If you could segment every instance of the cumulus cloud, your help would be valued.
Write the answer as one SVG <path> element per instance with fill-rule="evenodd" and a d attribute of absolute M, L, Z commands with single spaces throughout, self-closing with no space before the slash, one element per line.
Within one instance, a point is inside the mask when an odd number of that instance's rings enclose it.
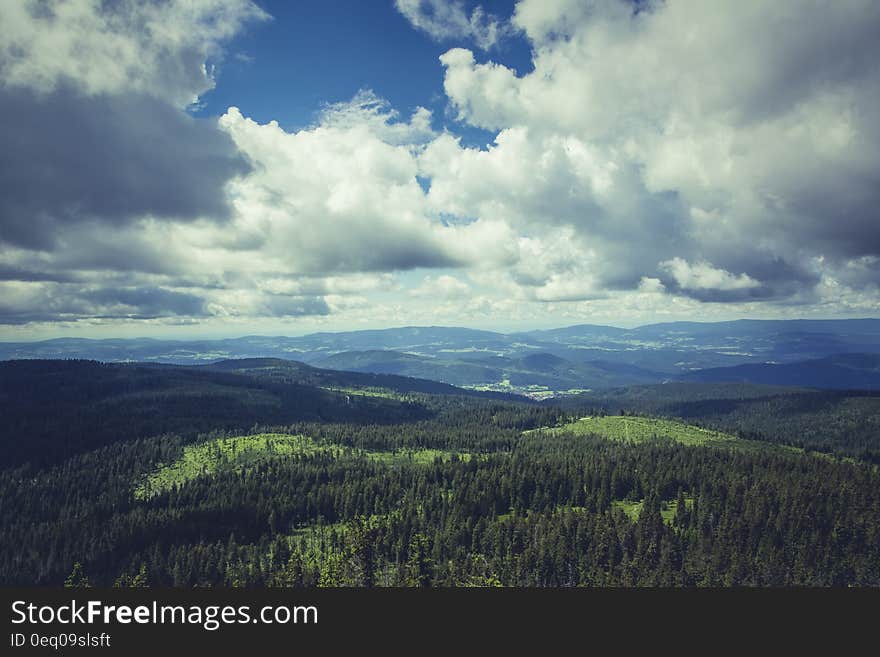
<path fill-rule="evenodd" d="M 231 108 L 219 122 L 254 168 L 253 172 L 231 186 L 237 216 L 236 229 L 245 234 L 259 235 L 259 245 L 264 255 L 278 259 L 288 270 L 308 274 L 340 272 L 405 270 L 420 267 L 460 266 L 505 258 L 505 228 L 489 219 L 463 224 L 445 225 L 431 212 L 418 179 L 417 142 L 424 140 L 426 121 L 423 109 L 418 109 L 408 122 L 400 122 L 367 92 L 360 93 L 349 105 L 334 105 L 315 126 L 288 133 L 275 122 L 262 125 L 243 116 L 237 108 Z"/>
<path fill-rule="evenodd" d="M 393 273 L 418 268 L 455 267 L 495 267 L 516 261 L 517 235 L 503 222 L 492 219 L 446 221 L 430 204 L 418 180 L 418 156 L 436 135 L 430 128 L 430 116 L 420 107 L 406 121 L 372 92 L 363 91 L 349 102 L 326 106 L 314 125 L 287 133 L 275 122 L 259 124 L 232 108 L 219 120 L 219 132 L 248 167 L 223 183 L 223 202 L 229 205 L 223 222 L 217 222 L 220 212 L 165 221 L 148 201 L 139 206 L 136 196 L 125 200 L 125 182 L 112 180 L 111 199 L 97 199 L 106 204 L 118 193 L 121 209 L 133 212 L 126 222 L 110 212 L 117 220 L 110 231 L 95 208 L 75 207 L 83 214 L 50 223 L 46 231 L 48 245 L 44 251 L 10 239 L 0 248 L 8 276 L 52 280 L 76 272 L 77 286 L 30 288 L 39 299 L 64 293 L 72 300 L 62 308 L 56 303 L 45 303 L 60 321 L 99 311 L 101 316 L 135 317 L 131 304 L 106 309 L 91 295 L 94 287 L 150 285 L 199 299 L 191 316 L 222 318 L 319 316 L 364 306 L 365 295 L 394 286 Z M 19 309 L 3 308 L 6 318 L 35 317 L 26 298 Z M 142 295 L 128 300 L 141 300 L 139 316 L 156 316 L 155 305 Z M 33 238 L 40 234 L 31 228 L 23 232 Z M 204 159 L 215 164 L 222 159 L 215 155 Z"/>
<path fill-rule="evenodd" d="M 761 283 L 746 274 L 735 275 L 725 270 L 717 268 L 706 262 L 699 262 L 692 264 L 681 258 L 676 257 L 671 260 L 660 263 L 659 269 L 670 275 L 675 287 L 685 291 L 703 296 L 706 300 L 725 298 L 730 299 L 746 297 L 762 288 Z"/>
<path fill-rule="evenodd" d="M 693 290 L 722 290 L 720 291 L 751 289 L 758 287 L 759 283 L 746 274 L 734 275 L 724 270 L 716 268 L 705 262 L 691 264 L 681 258 L 676 258 L 660 263 L 660 269 L 669 272 L 680 287 Z"/>
<path fill-rule="evenodd" d="M 671 291 L 710 301 L 741 301 L 745 296 L 772 299 L 803 296 L 823 278 L 815 265 L 853 270 L 851 263 L 879 252 L 877 155 L 880 137 L 874 110 L 880 103 L 880 47 L 874 36 L 880 28 L 880 9 L 872 2 L 798 5 L 754 1 L 720 7 L 682 0 L 634 5 L 620 1 L 524 0 L 518 4 L 513 21 L 534 47 L 534 72 L 521 76 L 498 62 L 477 63 L 472 53 L 459 47 L 442 55 L 446 93 L 460 121 L 498 132 L 495 144 L 486 151 L 462 148 L 449 140 L 430 149 L 423 162 L 432 179 L 433 200 L 474 216 L 504 216 L 521 230 L 540 231 L 539 226 L 568 226 L 599 255 L 591 270 L 605 289 L 635 289 L 645 277 L 662 279 Z M 862 268 L 852 283 L 871 281 L 872 268 Z"/>
<path fill-rule="evenodd" d="M 438 41 L 445 41 L 455 39 L 463 39 L 472 40 L 480 49 L 487 50 L 493 46 L 510 31 L 509 25 L 501 21 L 496 17 L 486 13 L 481 6 L 476 6 L 469 14 L 462 0 L 394 0 L 396 8 L 413 26 Z"/>
<path fill-rule="evenodd" d="M 220 59 L 222 42 L 238 33 L 247 22 L 267 19 L 268 15 L 250 0 L 189 0 L 185 2 L 153 0 L 118 0 L 110 3 L 99 0 L 29 0 L 7 3 L 3 9 L 3 27 L 0 31 L 0 78 L 4 85 L 16 89 L 25 88 L 48 94 L 61 85 L 74 85 L 86 95 L 136 93 L 157 96 L 178 106 L 188 105 L 213 86 L 214 82 L 208 61 Z"/>
<path fill-rule="evenodd" d="M 526 125 L 502 130 L 488 149 L 463 148 L 457 140 L 447 135 L 432 142 L 420 158 L 421 170 L 432 181 L 428 196 L 431 207 L 473 217 L 493 217 L 520 232 L 520 263 L 512 272 L 523 285 L 533 284 L 534 275 L 523 272 L 543 270 L 542 281 L 552 275 L 573 280 L 556 284 L 557 289 L 567 288 L 566 297 L 575 298 L 575 287 L 592 297 L 603 289 L 634 288 L 646 273 L 645 266 L 656 268 L 657 262 L 675 257 L 681 248 L 689 248 L 691 238 L 683 231 L 683 210 L 680 199 L 673 194 L 649 194 L 638 181 L 638 169 L 632 163 L 609 160 L 602 149 L 575 135 L 536 134 Z M 539 243 L 553 246 L 538 248 Z"/>
<path fill-rule="evenodd" d="M 437 135 L 431 127 L 432 117 L 431 112 L 423 107 L 417 107 L 408 121 L 401 121 L 399 112 L 393 108 L 387 100 L 378 96 L 371 89 L 362 89 L 349 101 L 332 103 L 325 106 L 320 114 L 320 123 L 321 127 L 337 129 L 341 131 L 366 129 L 369 133 L 385 142 L 395 145 L 414 145 L 428 142 Z"/>

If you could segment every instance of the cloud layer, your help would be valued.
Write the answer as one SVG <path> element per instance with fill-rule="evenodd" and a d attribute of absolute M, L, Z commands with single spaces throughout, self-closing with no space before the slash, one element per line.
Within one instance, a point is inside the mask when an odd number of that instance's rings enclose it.
<path fill-rule="evenodd" d="M 428 37 L 450 44 L 437 66 L 452 119 L 447 124 L 423 107 L 402 114 L 367 88 L 348 101 L 326 104 L 313 124 L 295 131 L 255 121 L 233 106 L 217 119 L 194 119 L 185 108 L 214 85 L 211 64 L 222 58 L 224 42 L 267 16 L 249 1 L 112 3 L 72 0 L 45 4 L 15 3 L 0 31 L 0 319 L 11 326 L 58 321 L 249 322 L 291 317 L 306 323 L 570 323 L 595 320 L 631 322 L 691 316 L 876 314 L 880 304 L 880 123 L 880 6 L 868 0 L 843 3 L 751 1 L 712 6 L 693 0 L 630 3 L 619 0 L 520 0 L 509 23 L 460 2 L 396 0 L 397 10 Z M 492 59 L 492 46 L 502 37 L 528 40 L 534 69 L 522 75 Z M 496 135 L 487 148 L 467 147 L 457 135 L 465 128 L 482 128 Z"/>

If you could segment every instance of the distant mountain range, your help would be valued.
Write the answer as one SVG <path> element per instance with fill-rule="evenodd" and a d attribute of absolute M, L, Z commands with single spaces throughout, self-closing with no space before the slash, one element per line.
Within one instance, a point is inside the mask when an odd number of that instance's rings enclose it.
<path fill-rule="evenodd" d="M 880 389 L 880 356 L 873 354 L 843 354 L 826 358 L 785 364 L 746 364 L 724 368 L 709 368 L 693 372 L 680 378 L 687 382 L 700 382 L 723 383 L 732 382 L 837 389 Z"/>
<path fill-rule="evenodd" d="M 509 334 L 455 327 L 412 327 L 280 337 L 250 336 L 230 339 L 183 341 L 147 339 L 88 340 L 68 338 L 26 343 L 0 343 L 0 360 L 74 358 L 116 362 L 134 361 L 192 365 L 244 358 L 271 358 L 302 362 L 323 369 L 414 377 L 475 389 L 526 394 L 537 398 L 589 389 L 675 381 L 713 382 L 732 381 L 831 388 L 880 389 L 880 319 L 845 320 L 743 320 L 713 323 L 681 322 L 654 324 L 628 329 L 597 325 L 582 325 Z"/>

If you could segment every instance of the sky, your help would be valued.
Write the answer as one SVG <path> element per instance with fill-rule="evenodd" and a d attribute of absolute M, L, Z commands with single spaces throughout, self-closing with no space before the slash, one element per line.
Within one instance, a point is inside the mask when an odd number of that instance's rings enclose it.
<path fill-rule="evenodd" d="M 870 0 L 747 0 L 719 4 L 693 0 L 533 0 L 478 2 L 459 0 L 298 0 L 26 0 L 0 3 L 0 341 L 60 337 L 211 337 L 424 325 L 452 325 L 509 330 L 593 323 L 632 326 L 660 321 L 880 316 L 880 2 Z"/>

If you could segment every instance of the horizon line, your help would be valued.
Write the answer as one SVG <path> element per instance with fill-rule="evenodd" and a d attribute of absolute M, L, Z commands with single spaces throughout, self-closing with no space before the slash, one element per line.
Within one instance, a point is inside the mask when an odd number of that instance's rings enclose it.
<path fill-rule="evenodd" d="M 507 336 L 528 333 L 556 331 L 586 326 L 601 328 L 607 328 L 624 331 L 632 331 L 653 326 L 680 324 L 728 324 L 738 322 L 770 323 L 811 322 L 821 323 L 828 322 L 841 322 L 880 321 L 880 317 L 803 318 L 754 318 L 745 317 L 737 319 L 715 321 L 687 320 L 678 320 L 640 324 L 629 328 L 610 324 L 593 324 L 585 322 L 549 328 L 531 329 L 508 331 L 496 330 L 458 325 L 444 325 L 440 324 L 420 325 L 415 324 L 361 329 L 315 331 L 296 335 L 251 333 L 218 337 L 167 338 L 146 336 L 93 338 L 89 337 L 69 336 L 29 340 L 0 340 L 0 344 L 32 344 L 64 340 L 101 341 L 124 340 L 128 341 L 139 340 L 151 340 L 159 342 L 182 342 L 234 340 L 250 338 L 302 338 L 318 335 L 330 335 L 415 329 L 459 329 Z"/>

